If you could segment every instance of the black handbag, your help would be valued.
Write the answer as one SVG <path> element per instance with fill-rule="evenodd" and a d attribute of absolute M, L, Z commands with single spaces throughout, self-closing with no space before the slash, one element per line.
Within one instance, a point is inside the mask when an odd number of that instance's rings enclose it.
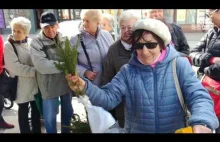
<path fill-rule="evenodd" d="M 13 78 L 9 77 L 9 73 L 8 72 L 4 67 L 3 72 L 0 76 L 0 94 L 4 96 L 5 98 L 9 98 L 12 102 L 13 101 L 16 99 L 17 86 L 18 80 L 18 76 L 16 76 Z M 16 49 L 14 45 L 14 44 L 9 41 L 13 47 L 15 54 L 18 56 L 17 50 Z M 4 63 L 4 57 L 3 59 L 3 65 Z"/>

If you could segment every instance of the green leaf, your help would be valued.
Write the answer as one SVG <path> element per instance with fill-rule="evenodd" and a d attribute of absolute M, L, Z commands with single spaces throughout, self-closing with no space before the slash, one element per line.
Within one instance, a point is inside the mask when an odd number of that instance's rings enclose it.
<path fill-rule="evenodd" d="M 66 38 L 64 42 L 60 42 L 56 44 L 56 51 L 58 58 L 59 56 L 58 63 L 55 63 L 55 67 L 59 70 L 63 72 L 64 72 L 65 75 L 69 74 L 76 75 L 77 58 L 78 54 L 77 48 L 79 47 L 80 43 L 80 36 L 82 35 L 79 35 L 78 38 L 76 45 L 72 47 L 70 42 L 68 38 Z M 76 93 L 76 95 L 84 95 L 85 93 L 85 91 L 83 90 L 78 90 L 74 93 Z"/>

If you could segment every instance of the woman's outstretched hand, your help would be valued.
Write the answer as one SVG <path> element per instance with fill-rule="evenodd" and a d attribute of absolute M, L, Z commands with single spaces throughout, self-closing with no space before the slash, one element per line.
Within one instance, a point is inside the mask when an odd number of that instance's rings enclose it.
<path fill-rule="evenodd" d="M 212 130 L 205 126 L 201 125 L 196 125 L 194 126 L 193 127 L 193 133 L 213 133 Z"/>
<path fill-rule="evenodd" d="M 74 91 L 80 91 L 84 90 L 85 86 L 85 81 L 82 79 L 77 75 L 72 76 L 71 74 L 67 74 L 66 77 L 66 78 L 68 82 L 69 87 Z"/>

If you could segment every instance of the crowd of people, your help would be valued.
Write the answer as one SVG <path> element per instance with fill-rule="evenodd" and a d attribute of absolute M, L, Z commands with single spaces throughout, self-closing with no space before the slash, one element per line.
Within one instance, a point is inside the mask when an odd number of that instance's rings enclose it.
<path fill-rule="evenodd" d="M 176 61 L 176 71 L 183 97 L 191 116 L 188 121 L 194 133 L 220 133 L 219 123 L 220 119 L 219 114 L 219 98 L 211 96 L 208 91 L 204 87 L 194 71 L 188 59 L 191 57 L 193 65 L 199 66 L 199 73 L 205 74 L 218 81 L 220 72 L 219 64 L 220 60 L 218 42 L 220 23 L 220 9 L 211 9 L 207 16 L 211 18 L 214 25 L 213 29 L 209 30 L 194 48 L 190 50 L 186 37 L 180 27 L 174 23 L 168 23 L 163 15 L 163 9 L 152 9 L 149 14 L 148 18 L 141 19 L 135 10 L 126 10 L 122 12 L 118 19 L 118 25 L 120 33 L 118 38 L 114 33 L 114 22 L 113 17 L 109 14 L 103 14 L 102 10 L 94 9 L 83 9 L 80 14 L 81 22 L 79 26 L 79 34 L 73 35 L 69 38 L 73 48 L 80 37 L 81 44 L 77 49 L 78 54 L 76 67 L 78 74 L 75 75 L 67 74 L 57 69 L 54 63 L 58 63 L 59 57 L 56 51 L 58 43 L 64 41 L 65 37 L 58 31 L 59 25 L 58 21 L 53 13 L 48 11 L 42 13 L 40 20 L 41 31 L 32 39 L 28 37 L 31 27 L 31 21 L 24 17 L 16 17 L 11 22 L 11 33 L 5 43 L 1 42 L 0 74 L 4 68 L 8 70 L 10 77 L 18 76 L 17 95 L 15 102 L 18 104 L 18 121 L 20 133 L 41 133 L 41 125 L 40 118 L 43 117 L 45 128 L 47 133 L 57 133 L 57 120 L 56 116 L 59 108 L 59 100 L 61 107 L 61 133 L 70 133 L 70 129 L 64 126 L 70 126 L 70 121 L 74 111 L 72 105 L 72 98 L 77 90 L 84 89 L 92 104 L 103 108 L 109 111 L 118 122 L 120 127 L 124 129 L 126 133 L 173 133 L 178 129 L 185 127 L 185 113 L 178 98 L 178 95 L 173 76 L 172 61 Z M 3 97 L 0 93 L 0 128 L 14 128 L 13 124 L 9 124 L 2 118 L 3 102 Z M 42 117 L 35 100 L 35 96 L 40 93 L 42 100 Z M 31 127 L 29 124 L 29 112 L 31 109 Z M 14 51 L 13 46 L 17 48 L 17 56 Z M 3 65 L 3 54 L 5 62 Z M 204 53 L 200 52 L 204 49 Z"/>

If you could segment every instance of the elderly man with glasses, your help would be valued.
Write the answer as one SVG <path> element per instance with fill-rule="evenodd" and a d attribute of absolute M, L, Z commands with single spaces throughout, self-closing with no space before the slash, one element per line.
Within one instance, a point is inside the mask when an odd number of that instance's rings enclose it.
<path fill-rule="evenodd" d="M 202 75 L 205 74 L 211 78 L 219 82 L 220 80 L 220 32 L 220 13 L 219 9 L 210 9 L 208 14 L 206 14 L 211 20 L 214 25 L 214 27 L 209 30 L 202 38 L 196 46 L 196 47 L 191 50 L 190 56 L 192 60 L 194 65 L 200 67 L 198 71 L 198 73 Z M 212 98 L 214 101 L 215 112 L 219 120 L 220 120 L 220 97 L 215 95 L 210 94 Z M 216 133 L 220 133 L 220 128 L 216 128 Z"/>

